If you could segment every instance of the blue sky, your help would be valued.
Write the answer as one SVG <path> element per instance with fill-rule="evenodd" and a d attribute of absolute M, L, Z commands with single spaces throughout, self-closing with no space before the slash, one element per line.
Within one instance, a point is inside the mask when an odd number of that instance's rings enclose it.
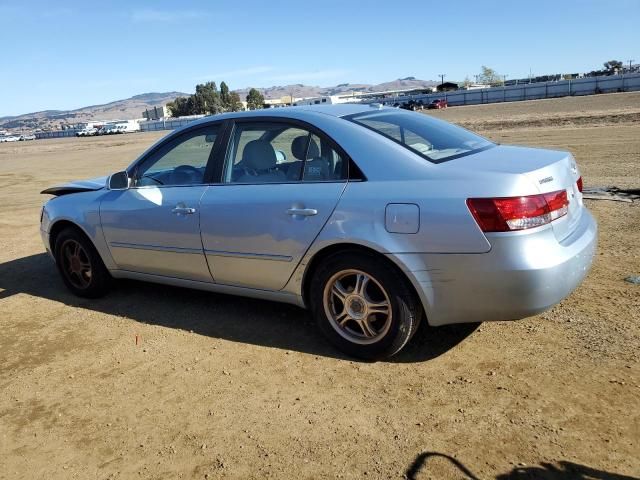
<path fill-rule="evenodd" d="M 193 91 L 195 83 L 224 80 L 233 88 L 301 83 L 325 86 L 341 83 L 376 83 L 406 76 L 437 80 L 442 72 L 448 80 L 460 80 L 478 73 L 484 64 L 511 78 L 527 77 L 530 70 L 535 74 L 590 71 L 599 68 L 604 60 L 615 59 L 640 61 L 640 0 L 537 0 L 533 2 L 486 0 L 448 2 L 423 0 L 383 1 L 316 0 L 312 2 L 235 0 L 195 1 L 23 1 L 0 0 L 0 117 L 46 109 L 69 109 L 107 102 L 150 91 Z"/>

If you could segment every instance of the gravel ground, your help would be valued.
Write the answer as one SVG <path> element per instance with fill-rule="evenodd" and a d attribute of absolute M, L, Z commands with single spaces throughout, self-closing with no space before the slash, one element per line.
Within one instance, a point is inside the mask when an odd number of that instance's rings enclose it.
<path fill-rule="evenodd" d="M 122 282 L 109 296 L 98 300 L 80 300 L 66 292 L 41 244 L 37 229 L 42 188 L 67 180 L 95 176 L 120 169 L 163 134 L 154 133 L 104 138 L 64 139 L 0 145 L 0 197 L 4 206 L 0 226 L 0 479 L 225 478 L 456 478 L 627 479 L 640 477 L 640 286 L 624 282 L 626 275 L 640 275 L 640 203 L 587 201 L 600 226 L 600 248 L 592 271 L 580 289 L 551 311 L 524 321 L 423 329 L 404 353 L 388 362 L 364 363 L 345 358 L 326 344 L 305 311 L 286 305 L 133 282 Z M 577 158 L 587 185 L 640 186 L 640 122 L 632 115 L 640 110 L 640 94 L 611 95 L 449 109 L 434 114 L 476 129 L 499 142 L 570 149 Z M 582 122 L 571 127 L 572 116 Z M 619 113 L 625 120 L 611 122 Z"/>

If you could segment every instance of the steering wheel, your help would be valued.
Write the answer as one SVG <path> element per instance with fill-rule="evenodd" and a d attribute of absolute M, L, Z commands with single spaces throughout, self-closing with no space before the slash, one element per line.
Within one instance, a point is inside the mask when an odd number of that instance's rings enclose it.
<path fill-rule="evenodd" d="M 144 179 L 142 178 L 149 179 L 160 185 L 164 185 L 164 183 L 158 179 L 154 177 L 149 174 L 143 174 L 138 181 Z M 139 186 L 138 184 L 137 186 Z"/>
<path fill-rule="evenodd" d="M 198 182 L 202 180 L 202 175 L 201 171 L 197 168 L 191 165 L 180 165 L 173 170 L 172 175 L 172 179 L 180 179 L 184 175 L 190 178 L 188 182 L 173 182 L 178 184 L 187 183 L 194 183 Z"/>

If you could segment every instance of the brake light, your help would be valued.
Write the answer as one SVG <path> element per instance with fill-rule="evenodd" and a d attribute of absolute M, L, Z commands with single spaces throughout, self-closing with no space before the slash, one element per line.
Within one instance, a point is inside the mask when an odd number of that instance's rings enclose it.
<path fill-rule="evenodd" d="M 479 226 L 485 232 L 501 232 L 523 230 L 544 225 L 567 214 L 569 202 L 566 189 L 544 194 L 517 197 L 495 198 L 473 198 L 467 199 L 467 205 Z"/>
<path fill-rule="evenodd" d="M 578 188 L 579 192 L 582 192 L 583 190 L 583 180 L 581 176 L 580 176 L 577 181 L 576 183 Z"/>

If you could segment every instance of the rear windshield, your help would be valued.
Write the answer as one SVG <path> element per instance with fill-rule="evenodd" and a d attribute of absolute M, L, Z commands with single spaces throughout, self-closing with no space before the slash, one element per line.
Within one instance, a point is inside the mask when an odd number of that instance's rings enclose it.
<path fill-rule="evenodd" d="M 474 153 L 495 146 L 491 141 L 462 128 L 436 119 L 424 114 L 392 110 L 382 110 L 382 111 L 358 113 L 345 118 L 370 129 L 393 140 L 434 163 L 440 163 Z"/>

